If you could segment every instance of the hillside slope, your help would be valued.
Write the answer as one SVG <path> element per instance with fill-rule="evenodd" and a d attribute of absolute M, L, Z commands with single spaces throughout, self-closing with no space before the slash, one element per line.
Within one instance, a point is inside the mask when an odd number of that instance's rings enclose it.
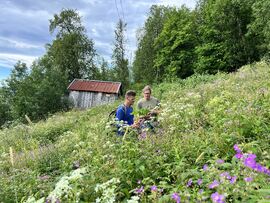
<path fill-rule="evenodd" d="M 115 135 L 107 125 L 108 113 L 120 103 L 93 108 L 85 111 L 73 111 L 52 116 L 48 120 L 31 125 L 21 125 L 0 131 L 1 144 L 0 151 L 1 155 L 0 168 L 1 177 L 0 182 L 0 202 L 54 202 L 58 201 L 65 202 L 137 202 L 179 202 L 179 198 L 192 202 L 224 202 L 267 202 L 269 197 L 270 133 L 270 65 L 264 62 L 244 67 L 238 72 L 227 75 L 223 74 L 218 74 L 214 76 L 194 76 L 188 79 L 173 83 L 164 83 L 153 89 L 156 95 L 161 99 L 161 106 L 162 112 L 158 118 L 160 122 L 159 127 L 154 132 L 146 132 L 142 138 L 130 129 L 124 139 Z"/>

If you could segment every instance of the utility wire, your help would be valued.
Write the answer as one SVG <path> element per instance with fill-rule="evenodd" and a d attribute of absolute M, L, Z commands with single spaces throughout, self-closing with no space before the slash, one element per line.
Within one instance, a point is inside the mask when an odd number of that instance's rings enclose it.
<path fill-rule="evenodd" d="M 120 19 L 122 18 L 120 17 L 118 8 L 117 4 L 117 0 L 115 0 L 115 4 L 118 16 L 119 20 Z"/>

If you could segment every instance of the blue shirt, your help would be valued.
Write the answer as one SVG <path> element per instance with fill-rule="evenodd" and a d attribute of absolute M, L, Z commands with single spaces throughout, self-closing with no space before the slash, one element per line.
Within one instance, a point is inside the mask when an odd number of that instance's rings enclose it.
<path fill-rule="evenodd" d="M 120 105 L 117 109 L 116 113 L 116 117 L 119 121 L 123 121 L 122 120 L 129 125 L 132 125 L 134 122 L 134 115 L 132 114 L 133 110 L 133 108 L 132 107 L 128 107 L 123 105 Z"/>

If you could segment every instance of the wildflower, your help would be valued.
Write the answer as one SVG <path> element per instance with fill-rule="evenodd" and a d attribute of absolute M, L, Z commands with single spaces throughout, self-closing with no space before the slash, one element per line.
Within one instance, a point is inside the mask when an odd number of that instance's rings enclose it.
<path fill-rule="evenodd" d="M 191 180 L 193 179 L 189 179 L 188 184 L 187 182 L 187 187 L 190 187 L 191 186 L 193 181 Z"/>
<path fill-rule="evenodd" d="M 153 185 L 152 187 L 151 185 L 151 190 L 152 192 L 156 192 L 157 190 L 157 186 Z"/>
<path fill-rule="evenodd" d="M 141 180 L 139 180 L 138 179 L 137 184 L 141 184 Z"/>
<path fill-rule="evenodd" d="M 200 189 L 199 191 L 200 195 L 204 190 L 202 189 Z"/>
<path fill-rule="evenodd" d="M 225 203 L 224 199 L 225 201 L 225 199 L 224 195 L 220 194 L 217 192 L 216 192 L 212 194 L 211 197 L 212 201 L 215 203 Z"/>
<path fill-rule="evenodd" d="M 220 174 L 221 177 L 225 177 L 229 176 L 229 173 L 228 172 L 224 172 Z"/>
<path fill-rule="evenodd" d="M 142 187 L 136 189 L 135 192 L 137 194 L 142 194 L 144 191 L 144 186 L 140 186 Z"/>
<path fill-rule="evenodd" d="M 243 154 L 242 153 L 238 153 L 234 156 L 238 159 L 239 159 L 243 158 Z"/>
<path fill-rule="evenodd" d="M 255 158 L 256 160 L 256 155 L 254 154 L 248 154 L 248 156 L 244 161 L 244 165 L 250 168 L 255 169 L 256 167 L 256 163 Z"/>
<path fill-rule="evenodd" d="M 218 186 L 219 186 L 219 182 L 216 180 L 214 180 L 209 186 L 210 189 L 212 189 Z"/>
<path fill-rule="evenodd" d="M 173 193 L 171 197 L 174 201 L 175 200 L 176 203 L 180 203 L 181 198 L 180 197 L 178 194 L 179 193 Z"/>
<path fill-rule="evenodd" d="M 225 177 L 226 179 L 230 180 L 231 178 L 230 174 L 228 172 L 224 172 L 220 174 L 221 177 Z"/>
<path fill-rule="evenodd" d="M 218 164 L 223 164 L 224 162 L 224 160 L 220 159 L 219 159 L 215 162 Z"/>
<path fill-rule="evenodd" d="M 208 170 L 208 165 L 206 163 L 203 167 L 203 170 L 206 171 Z"/>
<path fill-rule="evenodd" d="M 198 179 L 197 183 L 199 184 L 197 185 L 201 185 L 203 181 L 201 180 L 203 179 Z"/>
<path fill-rule="evenodd" d="M 235 143 L 234 147 L 233 147 L 236 152 L 240 154 L 241 152 L 242 154 L 242 152 L 238 145 L 236 144 Z"/>
<path fill-rule="evenodd" d="M 260 164 L 256 164 L 255 169 L 256 171 L 260 172 L 264 172 L 265 167 L 264 167 Z"/>
<path fill-rule="evenodd" d="M 236 182 L 237 178 L 237 176 L 232 176 L 234 177 L 231 177 L 230 183 L 233 184 Z"/>
<path fill-rule="evenodd" d="M 243 179 L 247 182 L 252 182 L 253 180 L 253 178 L 251 177 L 247 177 Z"/>

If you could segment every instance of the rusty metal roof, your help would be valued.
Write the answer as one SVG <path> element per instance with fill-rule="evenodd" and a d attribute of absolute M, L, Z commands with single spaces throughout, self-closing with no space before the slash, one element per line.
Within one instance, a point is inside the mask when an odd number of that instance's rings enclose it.
<path fill-rule="evenodd" d="M 113 93 L 120 93 L 121 83 L 119 82 L 102 81 L 94 80 L 88 80 L 78 79 L 74 79 L 70 84 L 67 89 L 71 91 L 89 91 L 94 92 Z"/>

